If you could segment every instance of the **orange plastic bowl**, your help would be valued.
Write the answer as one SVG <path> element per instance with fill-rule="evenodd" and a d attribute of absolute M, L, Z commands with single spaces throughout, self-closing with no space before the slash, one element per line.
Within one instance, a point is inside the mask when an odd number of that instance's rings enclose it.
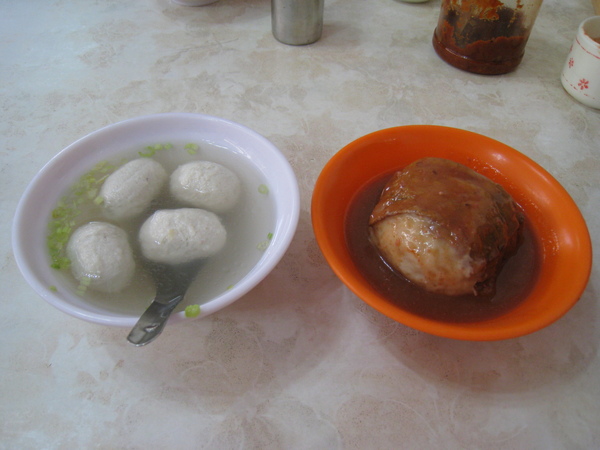
<path fill-rule="evenodd" d="M 516 150 L 490 138 L 463 130 L 437 126 L 405 126 L 381 130 L 362 137 L 349 144 L 332 157 L 322 171 L 316 183 L 312 199 L 312 222 L 318 244 L 328 263 L 344 284 L 369 305 L 390 318 L 415 329 L 435 335 L 456 339 L 482 341 L 506 339 L 529 334 L 549 325 L 565 314 L 579 299 L 587 284 L 591 272 L 592 254 L 590 235 L 579 209 L 564 188 L 547 172 L 537 164 Z M 514 308 L 500 316 L 479 322 L 453 323 L 426 318 L 407 311 L 378 293 L 369 283 L 353 263 L 345 239 L 345 217 L 353 197 L 375 178 L 391 171 L 400 169 L 412 162 L 425 157 L 442 157 L 464 164 L 503 186 L 521 206 L 529 220 L 541 254 L 541 265 L 538 277 L 528 297 Z"/>

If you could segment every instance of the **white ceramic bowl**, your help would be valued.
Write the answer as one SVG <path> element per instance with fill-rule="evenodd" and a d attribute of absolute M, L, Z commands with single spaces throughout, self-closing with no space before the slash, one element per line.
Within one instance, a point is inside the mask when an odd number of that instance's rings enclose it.
<path fill-rule="evenodd" d="M 255 266 L 231 288 L 201 305 L 201 317 L 214 313 L 245 295 L 269 274 L 287 250 L 295 232 L 299 215 L 299 195 L 296 177 L 287 160 L 272 143 L 257 133 L 243 126 L 227 120 L 205 115 L 186 113 L 167 113 L 140 117 L 113 124 L 87 135 L 65 148 L 46 164 L 30 183 L 19 202 L 13 224 L 12 245 L 17 264 L 26 280 L 41 297 L 60 310 L 73 316 L 87 321 L 114 326 L 132 327 L 140 316 L 121 314 L 103 309 L 99 306 L 86 301 L 61 284 L 66 282 L 50 266 L 46 242 L 48 219 L 59 198 L 78 178 L 97 163 L 119 155 L 125 150 L 151 143 L 181 141 L 213 144 L 247 159 L 268 183 L 269 196 L 274 206 L 275 224 L 271 241 Z M 172 314 L 170 324 L 188 320 L 183 311 Z"/>

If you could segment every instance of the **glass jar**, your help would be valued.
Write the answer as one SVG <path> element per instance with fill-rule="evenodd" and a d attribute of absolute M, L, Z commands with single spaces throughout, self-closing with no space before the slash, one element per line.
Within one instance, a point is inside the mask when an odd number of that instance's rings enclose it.
<path fill-rule="evenodd" d="M 543 0 L 442 0 L 440 15 L 433 37 L 433 45 L 438 55 L 448 63 L 463 70 L 475 73 L 492 75 L 510 72 L 518 66 L 523 58 L 525 47 L 539 10 Z"/>

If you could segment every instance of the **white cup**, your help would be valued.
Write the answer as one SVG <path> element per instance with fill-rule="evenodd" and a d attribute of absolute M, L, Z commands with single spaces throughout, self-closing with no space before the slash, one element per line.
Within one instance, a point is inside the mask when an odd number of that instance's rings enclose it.
<path fill-rule="evenodd" d="M 600 15 L 587 18 L 581 23 L 566 60 L 561 76 L 561 81 L 565 90 L 577 100 L 586 105 L 593 108 L 600 109 Z"/>

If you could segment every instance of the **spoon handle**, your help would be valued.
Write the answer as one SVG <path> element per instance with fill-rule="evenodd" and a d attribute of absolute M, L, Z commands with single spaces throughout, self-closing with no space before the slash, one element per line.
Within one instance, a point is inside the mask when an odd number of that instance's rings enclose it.
<path fill-rule="evenodd" d="M 142 315 L 127 337 L 129 342 L 137 346 L 142 346 L 149 343 L 158 337 L 163 330 L 167 320 L 176 306 L 180 303 L 184 296 L 183 294 L 178 294 L 167 300 L 156 298 L 150 305 Z"/>

